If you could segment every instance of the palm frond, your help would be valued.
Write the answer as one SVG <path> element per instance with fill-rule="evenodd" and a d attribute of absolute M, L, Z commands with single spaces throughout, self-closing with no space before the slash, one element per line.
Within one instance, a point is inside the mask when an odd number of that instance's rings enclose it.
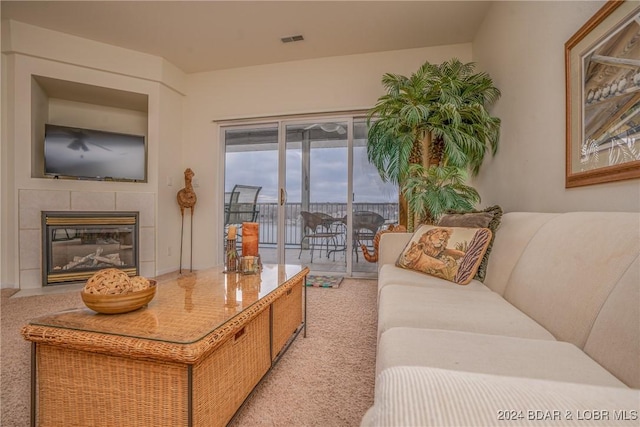
<path fill-rule="evenodd" d="M 448 210 L 472 210 L 476 204 L 480 202 L 480 196 L 474 188 L 465 184 L 466 174 L 462 168 L 433 166 L 426 168 L 420 165 L 410 165 L 409 174 L 402 188 L 403 193 L 408 200 L 409 208 L 419 216 L 435 221 Z"/>

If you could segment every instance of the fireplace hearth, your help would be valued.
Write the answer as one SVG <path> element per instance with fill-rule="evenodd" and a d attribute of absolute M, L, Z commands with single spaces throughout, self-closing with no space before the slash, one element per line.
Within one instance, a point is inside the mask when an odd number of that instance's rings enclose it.
<path fill-rule="evenodd" d="M 105 212 L 47 211 L 42 213 L 43 255 L 43 285 L 45 286 L 84 281 L 93 275 L 98 270 L 111 267 L 120 269 L 132 276 L 137 275 L 139 270 L 138 259 L 138 243 L 139 239 L 138 222 L 138 212 L 109 211 Z"/>

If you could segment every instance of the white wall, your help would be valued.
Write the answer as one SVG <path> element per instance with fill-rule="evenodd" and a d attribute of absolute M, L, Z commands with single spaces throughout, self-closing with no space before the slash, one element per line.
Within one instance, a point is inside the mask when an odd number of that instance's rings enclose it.
<path fill-rule="evenodd" d="M 2 52 L 3 83 L 2 106 L 13 113 L 3 117 L 2 146 L 2 248 L 1 287 L 33 288 L 40 285 L 33 258 L 40 256 L 25 239 L 27 235 L 33 238 L 34 230 L 21 228 L 21 203 L 31 199 L 34 194 L 56 193 L 86 196 L 112 194 L 117 195 L 113 210 L 124 203 L 128 206 L 138 205 L 144 211 L 147 228 L 143 240 L 144 261 L 142 273 L 150 276 L 177 269 L 177 258 L 157 249 L 158 245 L 179 247 L 179 223 L 176 219 L 175 189 L 167 189 L 166 178 L 173 176 L 176 181 L 182 172 L 182 130 L 183 74 L 163 59 L 15 22 L 5 23 L 3 25 Z M 148 178 L 147 183 L 77 181 L 40 178 L 32 173 L 33 159 L 39 156 L 33 152 L 34 120 L 40 122 L 48 115 L 67 115 L 75 112 L 79 114 L 77 119 L 81 122 L 88 118 L 104 120 L 119 120 L 122 127 L 114 130 L 124 131 L 133 126 L 144 127 L 147 134 Z M 96 100 L 95 104 L 102 113 L 89 115 L 78 103 L 55 100 L 42 106 L 38 105 L 45 97 L 33 82 L 33 75 L 120 91 L 142 94 L 148 98 L 148 111 L 143 119 L 147 123 L 141 124 L 138 115 L 105 108 Z M 155 237 L 160 226 L 168 231 L 162 233 L 162 241 Z M 62 209 L 74 210 L 74 203 Z M 174 198 L 166 194 L 173 191 Z M 153 227 L 153 236 L 148 232 Z M 38 208 L 48 210 L 45 205 Z"/>
<path fill-rule="evenodd" d="M 565 92 L 564 43 L 605 3 L 601 1 L 510 2 L 504 1 L 493 4 L 473 44 L 473 55 L 480 68 L 490 73 L 503 95 L 491 113 L 502 119 L 502 132 L 498 154 L 495 158 L 487 160 L 474 182 L 481 194 L 483 205 L 500 204 L 507 211 L 536 211 L 559 212 L 580 210 L 595 211 L 640 211 L 640 180 L 634 180 L 565 189 Z"/>
<path fill-rule="evenodd" d="M 16 276 L 17 272 L 14 260 L 17 228 L 16 212 L 13 208 L 16 193 L 13 184 L 14 165 L 12 160 L 14 155 L 13 144 L 9 144 L 8 124 L 13 122 L 13 109 L 9 108 L 13 101 L 13 87 L 8 82 L 10 74 L 12 59 L 2 55 L 2 80 L 1 85 L 2 95 L 1 100 L 2 110 L 0 117 L 2 124 L 0 151 L 0 228 L 0 287 L 12 287 L 17 286 Z M 6 27 L 4 24 L 2 29 L 3 35 Z"/>
<path fill-rule="evenodd" d="M 185 165 L 193 169 L 200 185 L 195 189 L 198 199 L 194 220 L 194 267 L 201 268 L 219 263 L 218 253 L 221 245 L 223 188 L 219 172 L 222 162 L 220 150 L 219 127 L 211 121 L 229 118 L 242 118 L 315 112 L 329 112 L 350 109 L 367 109 L 372 107 L 383 92 L 381 81 L 383 74 L 388 72 L 409 75 L 427 60 L 436 63 L 455 57 L 467 62 L 471 60 L 471 45 L 464 44 L 437 47 L 308 60 L 189 75 L 184 122 L 184 153 Z"/>
<path fill-rule="evenodd" d="M 5 125 L 6 115 L 6 101 L 4 95 L 0 99 L 0 141 L 5 141 L 5 136 L 4 131 L 6 127 Z M 4 238 L 0 242 L 0 287 L 2 287 L 2 283 L 4 283 L 5 270 L 4 266 L 6 263 L 5 259 L 7 254 L 5 247 Z M 0 94 L 5 93 L 7 88 L 5 74 L 6 76 L 4 55 L 2 55 L 2 59 L 0 62 Z M 0 194 L 0 231 L 5 230 L 5 215 L 2 213 L 6 208 L 4 191 L 1 192 L 4 194 Z M 5 170 L 4 161 L 4 144 L 0 144 L 0 184 L 4 179 Z M 0 12 L 0 38 L 3 33 L 1 10 Z M 0 186 L 0 191 L 5 189 Z"/>
<path fill-rule="evenodd" d="M 157 139 L 158 143 L 158 158 L 157 162 L 158 176 L 157 202 L 158 206 L 156 245 L 157 243 L 156 266 L 157 274 L 162 274 L 176 270 L 179 265 L 180 223 L 181 217 L 176 198 L 177 192 L 184 187 L 184 180 L 183 176 L 184 168 L 182 136 L 183 131 L 182 120 L 182 95 L 162 85 L 159 94 L 159 116 L 163 118 L 159 123 Z M 206 217 L 206 213 L 200 215 Z"/>

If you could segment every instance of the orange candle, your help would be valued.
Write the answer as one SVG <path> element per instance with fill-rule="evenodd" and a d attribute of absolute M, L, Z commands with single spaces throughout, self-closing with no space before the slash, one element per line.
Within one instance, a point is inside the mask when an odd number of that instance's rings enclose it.
<path fill-rule="evenodd" d="M 258 256 L 259 252 L 258 245 L 259 247 L 259 224 L 254 222 L 244 222 L 242 226 L 242 256 Z"/>
<path fill-rule="evenodd" d="M 236 239 L 236 226 L 231 225 L 228 229 L 228 234 L 227 238 L 230 240 L 232 240 Z"/>

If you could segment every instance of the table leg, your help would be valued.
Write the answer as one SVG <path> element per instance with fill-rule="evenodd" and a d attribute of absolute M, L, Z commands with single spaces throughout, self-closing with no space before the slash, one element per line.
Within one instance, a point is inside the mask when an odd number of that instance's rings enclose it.
<path fill-rule="evenodd" d="M 306 338 L 307 336 L 307 286 L 306 284 L 307 276 L 304 276 L 303 280 L 304 296 L 304 311 L 303 315 L 304 327 L 303 325 L 304 330 L 303 337 Z"/>
<path fill-rule="evenodd" d="M 31 377 L 30 386 L 31 390 L 30 401 L 30 427 L 36 427 L 36 352 L 37 350 L 35 342 L 31 342 Z"/>
<path fill-rule="evenodd" d="M 188 374 L 187 383 L 188 383 L 187 394 L 188 420 L 187 418 L 188 427 L 193 427 L 193 365 L 188 365 L 187 370 L 187 376 Z"/>

